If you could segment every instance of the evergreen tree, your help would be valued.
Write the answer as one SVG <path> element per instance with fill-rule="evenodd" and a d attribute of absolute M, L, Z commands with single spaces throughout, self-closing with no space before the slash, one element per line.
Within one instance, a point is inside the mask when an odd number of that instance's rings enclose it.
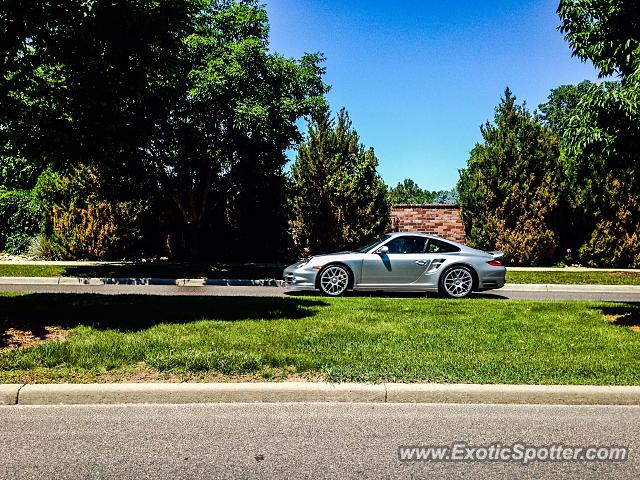
<path fill-rule="evenodd" d="M 377 172 L 378 161 L 372 148 L 367 149 L 362 145 L 346 111 L 342 108 L 335 122 L 327 111 L 310 122 L 308 140 L 299 145 L 297 158 L 292 170 L 292 176 L 294 193 L 292 203 L 294 238 L 300 250 L 311 253 L 321 253 L 352 248 L 385 232 L 389 227 L 390 204 L 387 189 Z"/>
<path fill-rule="evenodd" d="M 470 155 L 467 168 L 461 171 L 458 184 L 459 200 L 468 241 L 473 246 L 491 250 L 496 249 L 504 251 L 508 260 L 513 264 L 537 265 L 550 263 L 558 247 L 557 224 L 557 209 L 562 189 L 562 173 L 558 138 L 522 105 L 518 105 L 511 91 L 507 88 L 503 99 L 496 109 L 494 123 L 487 122 L 481 129 L 484 142 L 476 145 Z"/>

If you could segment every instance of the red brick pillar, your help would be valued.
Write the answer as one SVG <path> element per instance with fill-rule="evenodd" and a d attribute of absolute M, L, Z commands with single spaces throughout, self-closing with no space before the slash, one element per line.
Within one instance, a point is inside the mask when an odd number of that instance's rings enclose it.
<path fill-rule="evenodd" d="M 460 209 L 457 205 L 443 204 L 427 204 L 423 205 L 405 204 L 397 204 L 392 207 L 391 214 L 392 225 L 394 231 L 407 232 L 418 232 L 432 234 L 460 243 L 465 243 L 465 234 L 463 225 L 460 214 Z"/>

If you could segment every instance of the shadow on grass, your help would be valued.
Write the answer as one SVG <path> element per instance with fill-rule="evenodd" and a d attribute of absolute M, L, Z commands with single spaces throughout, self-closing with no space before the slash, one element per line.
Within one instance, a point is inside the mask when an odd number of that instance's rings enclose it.
<path fill-rule="evenodd" d="M 315 315 L 315 308 L 328 305 L 323 301 L 299 298 L 279 297 L 240 297 L 121 295 L 77 294 L 46 294 L 0 297 L 0 348 L 7 345 L 7 331 L 12 328 L 31 332 L 33 336 L 41 339 L 45 338 L 47 331 L 45 327 L 54 326 L 67 329 L 82 325 L 100 329 L 116 329 L 122 331 L 139 331 L 161 323 L 185 323 L 205 319 L 221 321 L 299 319 Z"/>
<path fill-rule="evenodd" d="M 145 264 L 126 264 L 69 266 L 65 268 L 65 276 L 104 278 L 112 277 L 123 278 L 165 278 L 169 279 L 182 278 L 281 278 L 284 266 L 237 265 L 229 266 L 210 264 L 171 263 L 158 262 Z"/>
<path fill-rule="evenodd" d="M 631 328 L 640 331 L 640 305 L 631 303 L 624 303 L 626 304 L 600 307 L 597 309 L 602 312 L 603 315 L 609 317 L 611 324 Z"/>

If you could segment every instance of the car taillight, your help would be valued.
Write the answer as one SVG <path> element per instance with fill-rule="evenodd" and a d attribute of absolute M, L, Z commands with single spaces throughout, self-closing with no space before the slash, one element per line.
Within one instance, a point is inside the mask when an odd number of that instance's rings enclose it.
<path fill-rule="evenodd" d="M 504 266 L 501 261 L 497 260 L 493 260 L 486 262 L 490 265 L 498 267 Z"/>

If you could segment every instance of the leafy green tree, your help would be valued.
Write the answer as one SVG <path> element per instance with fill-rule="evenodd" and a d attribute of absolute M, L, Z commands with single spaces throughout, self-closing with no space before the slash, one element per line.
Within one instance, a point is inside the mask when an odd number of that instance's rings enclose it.
<path fill-rule="evenodd" d="M 457 190 L 454 186 L 454 188 L 450 190 L 446 190 L 436 191 L 431 192 L 433 196 L 433 203 L 438 204 L 457 204 L 459 199 L 459 195 Z"/>
<path fill-rule="evenodd" d="M 575 161 L 576 188 L 587 193 L 592 203 L 586 207 L 586 220 L 591 227 L 590 235 L 580 252 L 581 261 L 595 265 L 640 266 L 640 44 L 638 29 L 640 22 L 640 11 L 635 0 L 562 0 L 557 10 L 563 23 L 560 28 L 575 54 L 584 60 L 593 62 L 602 77 L 614 75 L 620 80 L 594 84 L 582 95 L 567 129 L 562 133 L 569 156 Z"/>
<path fill-rule="evenodd" d="M 420 188 L 416 182 L 408 178 L 402 181 L 404 182 L 399 182 L 396 187 L 390 189 L 390 195 L 392 203 L 397 204 L 424 204 L 433 203 L 435 195 L 428 191 Z"/>
<path fill-rule="evenodd" d="M 523 106 L 518 104 L 508 87 L 496 110 L 494 122 L 485 124 L 481 129 L 484 141 L 473 148 L 466 168 L 461 171 L 457 188 L 459 192 L 459 202 L 468 241 L 471 245 L 481 248 L 503 250 L 509 262 L 513 264 L 532 265 L 548 264 L 554 257 L 558 246 L 557 223 L 557 208 L 562 189 L 562 169 L 559 159 L 560 153 L 557 137 Z"/>
<path fill-rule="evenodd" d="M 425 189 L 421 189 L 415 181 L 407 178 L 403 182 L 399 182 L 395 187 L 390 189 L 390 199 L 393 204 L 453 204 L 457 203 L 458 195 L 455 189 L 450 190 L 430 191 Z"/>
<path fill-rule="evenodd" d="M 561 155 L 560 159 L 563 167 L 565 186 L 559 206 L 559 217 L 563 219 L 557 226 L 561 250 L 566 252 L 565 261 L 571 262 L 576 260 L 579 249 L 585 243 L 593 228 L 589 218 L 589 213 L 594 207 L 594 197 L 591 191 L 591 182 L 585 181 L 592 178 L 593 172 L 586 166 L 583 158 L 575 155 L 575 151 L 567 141 L 566 133 L 576 121 L 576 117 L 580 114 L 579 106 L 586 93 L 595 85 L 591 82 L 586 80 L 576 85 L 563 85 L 551 90 L 547 102 L 539 105 L 540 119 L 544 125 L 548 126 L 560 138 Z"/>
<path fill-rule="evenodd" d="M 591 81 L 585 80 L 576 85 L 562 85 L 551 90 L 548 101 L 538 106 L 542 123 L 550 128 L 561 137 L 570 126 L 571 122 L 579 113 L 578 107 L 581 100 L 594 84 Z"/>
<path fill-rule="evenodd" d="M 224 217 L 238 220 L 237 212 L 240 202 L 254 210 L 253 219 L 259 219 L 275 209 L 274 205 L 260 201 L 261 197 L 282 198 L 285 186 L 282 171 L 287 161 L 285 150 L 302 139 L 296 124 L 298 118 L 312 113 L 324 104 L 323 96 L 327 89 L 322 80 L 321 55 L 308 53 L 299 60 L 288 59 L 269 51 L 268 44 L 269 25 L 265 9 L 253 0 L 234 1 L 206 1 L 196 18 L 194 31 L 184 39 L 184 50 L 181 58 L 186 68 L 173 98 L 177 99 L 164 123 L 160 126 L 149 151 L 149 165 L 153 166 L 161 188 L 174 202 L 183 226 L 183 239 L 190 257 L 200 257 L 202 241 L 208 232 L 212 247 L 224 231 Z M 254 236 L 245 237 L 254 252 L 256 240 Z M 267 232 L 255 232 L 262 237 L 268 237 Z M 283 224 L 278 226 L 279 231 L 286 231 Z"/>
<path fill-rule="evenodd" d="M 130 192 L 144 183 L 148 176 L 139 160 L 155 124 L 166 116 L 165 106 L 180 67 L 176 57 L 202 2 L 195 0 L 138 0 L 96 1 L 70 0 L 63 3 L 50 1 L 9 1 L 0 3 L 0 38 L 3 49 L 0 59 L 3 74 L 0 78 L 0 156 L 5 166 L 8 157 L 25 158 L 38 172 L 50 165 L 57 169 L 74 168 L 83 162 L 109 172 L 107 188 L 121 187 L 120 192 Z M 31 176 L 24 187 L 34 187 L 35 179 Z"/>
<path fill-rule="evenodd" d="M 558 12 L 562 22 L 560 29 L 572 49 L 574 54 L 582 59 L 591 61 L 600 71 L 601 76 L 607 76 L 617 74 L 624 78 L 631 76 L 638 69 L 638 58 L 640 54 L 640 38 L 638 34 L 638 28 L 640 17 L 640 12 L 636 0 L 560 0 Z"/>
<path fill-rule="evenodd" d="M 323 253 L 352 248 L 388 230 L 390 219 L 390 204 L 386 187 L 376 170 L 378 161 L 372 148 L 367 149 L 362 145 L 346 111 L 342 108 L 335 122 L 328 112 L 317 116 L 309 125 L 309 135 L 307 140 L 299 145 L 297 157 L 292 169 L 292 178 L 294 193 L 291 203 L 293 215 L 292 224 L 294 237 L 300 250 L 310 253 Z"/>
<path fill-rule="evenodd" d="M 0 7 L 0 39 L 4 48 L 0 81 L 0 174 L 7 180 L 23 158 L 34 170 L 18 182 L 20 188 L 33 188 L 39 173 L 50 167 L 67 175 L 87 167 L 99 177 L 96 201 L 116 202 L 151 197 L 163 210 L 174 253 L 199 258 L 206 243 L 213 254 L 219 256 L 224 245 L 255 245 L 255 234 L 270 238 L 269 232 L 286 232 L 284 206 L 286 149 L 302 140 L 295 121 L 322 106 L 327 88 L 322 79 L 321 55 L 309 54 L 296 61 L 268 51 L 269 26 L 265 8 L 255 0 L 70 0 L 66 2 L 1 2 Z M 264 242 L 266 248 L 275 248 L 282 238 L 273 237 L 271 246 Z"/>

